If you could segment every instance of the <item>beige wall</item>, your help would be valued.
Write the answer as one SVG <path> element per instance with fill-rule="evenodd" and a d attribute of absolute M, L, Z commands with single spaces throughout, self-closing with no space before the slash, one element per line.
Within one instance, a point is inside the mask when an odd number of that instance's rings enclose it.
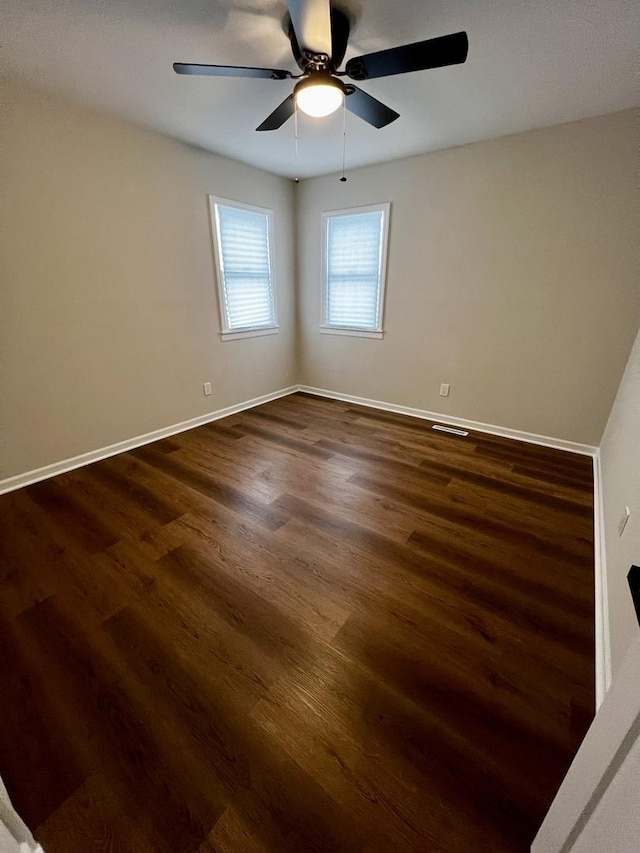
<path fill-rule="evenodd" d="M 2 470 L 2 479 L 276 390 L 294 383 L 293 190 L 289 181 L 185 145 L 162 136 L 10 84 L 4 86 L 2 173 Z M 221 343 L 208 219 L 207 192 L 275 209 L 278 308 L 281 331 L 279 335 Z M 212 381 L 215 395 L 203 397 L 202 382 Z"/>
<path fill-rule="evenodd" d="M 2 205 L 2 479 L 216 410 L 301 381 L 315 386 L 581 442 L 598 444 L 640 315 L 633 259 L 635 235 L 634 114 L 622 113 L 353 171 L 345 185 L 333 177 L 305 181 L 296 188 L 291 182 L 13 84 L 4 86 Z M 387 200 L 392 203 L 384 341 L 320 335 L 320 211 Z M 206 201 L 207 192 L 275 209 L 280 335 L 221 343 Z M 442 381 L 452 383 L 448 400 L 437 395 Z M 202 382 L 212 381 L 215 395 L 203 397 Z M 299 298 L 294 291 L 294 264 L 299 271 Z"/>
<path fill-rule="evenodd" d="M 607 789 L 590 819 L 574 845 L 569 849 L 571 853 L 637 853 L 640 834 L 640 811 L 637 804 L 640 787 L 640 739 L 636 739 L 633 743 L 622 765 L 619 769 L 614 782 Z"/>
<path fill-rule="evenodd" d="M 301 381 L 308 385 L 588 444 L 598 445 L 640 317 L 635 250 L 637 235 L 636 166 L 638 145 L 633 110 L 348 172 L 348 183 L 340 183 L 335 175 L 306 181 L 298 188 L 299 255 L 298 266 L 301 306 Z M 383 341 L 320 335 L 320 212 L 386 201 L 392 202 L 385 319 L 386 336 Z M 450 398 L 438 397 L 440 382 L 451 383 Z"/>
<path fill-rule="evenodd" d="M 632 643 L 618 672 L 618 676 L 599 709 L 566 775 L 531 847 L 532 853 L 637 853 L 637 840 L 640 829 L 640 812 L 637 807 L 640 773 L 639 737 L 640 729 L 640 635 Z"/>
<path fill-rule="evenodd" d="M 622 379 L 601 444 L 601 460 L 608 598 L 612 670 L 614 679 L 633 639 L 640 636 L 640 631 L 633 606 L 626 576 L 632 564 L 640 565 L 640 336 L 639 332 Z M 630 509 L 630 517 L 622 536 L 618 535 L 618 523 L 627 505 Z"/>

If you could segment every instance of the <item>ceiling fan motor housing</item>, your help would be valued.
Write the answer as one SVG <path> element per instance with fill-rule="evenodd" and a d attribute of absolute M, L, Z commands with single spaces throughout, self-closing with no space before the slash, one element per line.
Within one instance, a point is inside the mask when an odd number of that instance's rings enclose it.
<path fill-rule="evenodd" d="M 332 47 L 331 57 L 326 54 L 315 54 L 300 48 L 293 25 L 289 16 L 287 30 L 295 60 L 303 73 L 311 73 L 315 71 L 327 71 L 331 73 L 335 72 L 341 65 L 346 52 L 350 30 L 350 25 L 346 16 L 339 10 L 331 6 L 330 11 Z"/>

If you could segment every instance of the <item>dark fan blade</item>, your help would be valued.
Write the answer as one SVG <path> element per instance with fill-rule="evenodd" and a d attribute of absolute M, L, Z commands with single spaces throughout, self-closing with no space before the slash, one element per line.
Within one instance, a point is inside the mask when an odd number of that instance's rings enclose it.
<path fill-rule="evenodd" d="M 173 68 L 176 73 L 186 75 L 196 75 L 230 77 L 264 78 L 271 79 L 285 79 L 292 76 L 290 72 L 286 70 L 249 67 L 216 65 L 173 63 Z"/>
<path fill-rule="evenodd" d="M 290 94 L 256 129 L 258 131 L 267 131 L 276 130 L 282 126 L 294 113 L 295 106 L 294 101 L 294 95 Z"/>
<path fill-rule="evenodd" d="M 330 0 L 288 0 L 288 9 L 298 45 L 303 49 L 314 54 L 325 54 L 331 58 L 332 52 L 331 17 L 330 12 Z"/>
<path fill-rule="evenodd" d="M 356 57 L 349 60 L 346 66 L 346 74 L 353 79 L 358 80 L 370 79 L 463 63 L 467 59 L 468 47 L 468 39 L 465 31 Z"/>
<path fill-rule="evenodd" d="M 347 109 L 367 122 L 377 128 L 381 128 L 389 124 L 399 118 L 399 114 L 378 100 L 362 90 L 354 86 L 350 85 L 347 90 L 346 103 Z"/>

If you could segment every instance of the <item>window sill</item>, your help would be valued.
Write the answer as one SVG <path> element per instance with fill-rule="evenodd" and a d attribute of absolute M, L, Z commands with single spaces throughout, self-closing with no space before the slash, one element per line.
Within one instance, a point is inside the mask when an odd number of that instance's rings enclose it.
<path fill-rule="evenodd" d="M 326 334 L 344 336 L 357 337 L 375 339 L 383 339 L 384 335 L 384 331 L 380 330 L 366 330 L 336 327 L 320 326 L 320 334 Z"/>
<path fill-rule="evenodd" d="M 220 335 L 222 341 L 229 341 L 276 334 L 279 332 L 279 326 L 270 326 L 257 328 L 222 332 Z"/>

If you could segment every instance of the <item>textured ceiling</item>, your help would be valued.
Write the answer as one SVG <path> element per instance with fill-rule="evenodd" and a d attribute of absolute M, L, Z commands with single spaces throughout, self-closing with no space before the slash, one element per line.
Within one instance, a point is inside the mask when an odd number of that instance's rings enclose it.
<path fill-rule="evenodd" d="M 623 109 L 638 103 L 637 46 L 640 40 L 640 4 L 627 0 L 384 0 L 347 0 L 338 4 L 353 21 L 347 57 L 461 30 L 468 31 L 470 46 L 467 64 L 362 83 L 362 87 L 401 113 L 401 119 L 380 131 L 347 114 L 347 166 L 355 167 Z M 269 66 L 297 70 L 281 25 L 286 11 L 285 0 L 4 0 L 2 59 L 3 71 L 26 82 L 167 133 L 182 140 L 283 175 L 296 176 L 293 120 L 271 134 L 253 130 L 292 89 L 292 81 L 180 77 L 172 72 L 172 61 Z M 340 170 L 342 157 L 342 113 L 318 121 L 300 117 L 298 175 L 305 177 Z"/>

